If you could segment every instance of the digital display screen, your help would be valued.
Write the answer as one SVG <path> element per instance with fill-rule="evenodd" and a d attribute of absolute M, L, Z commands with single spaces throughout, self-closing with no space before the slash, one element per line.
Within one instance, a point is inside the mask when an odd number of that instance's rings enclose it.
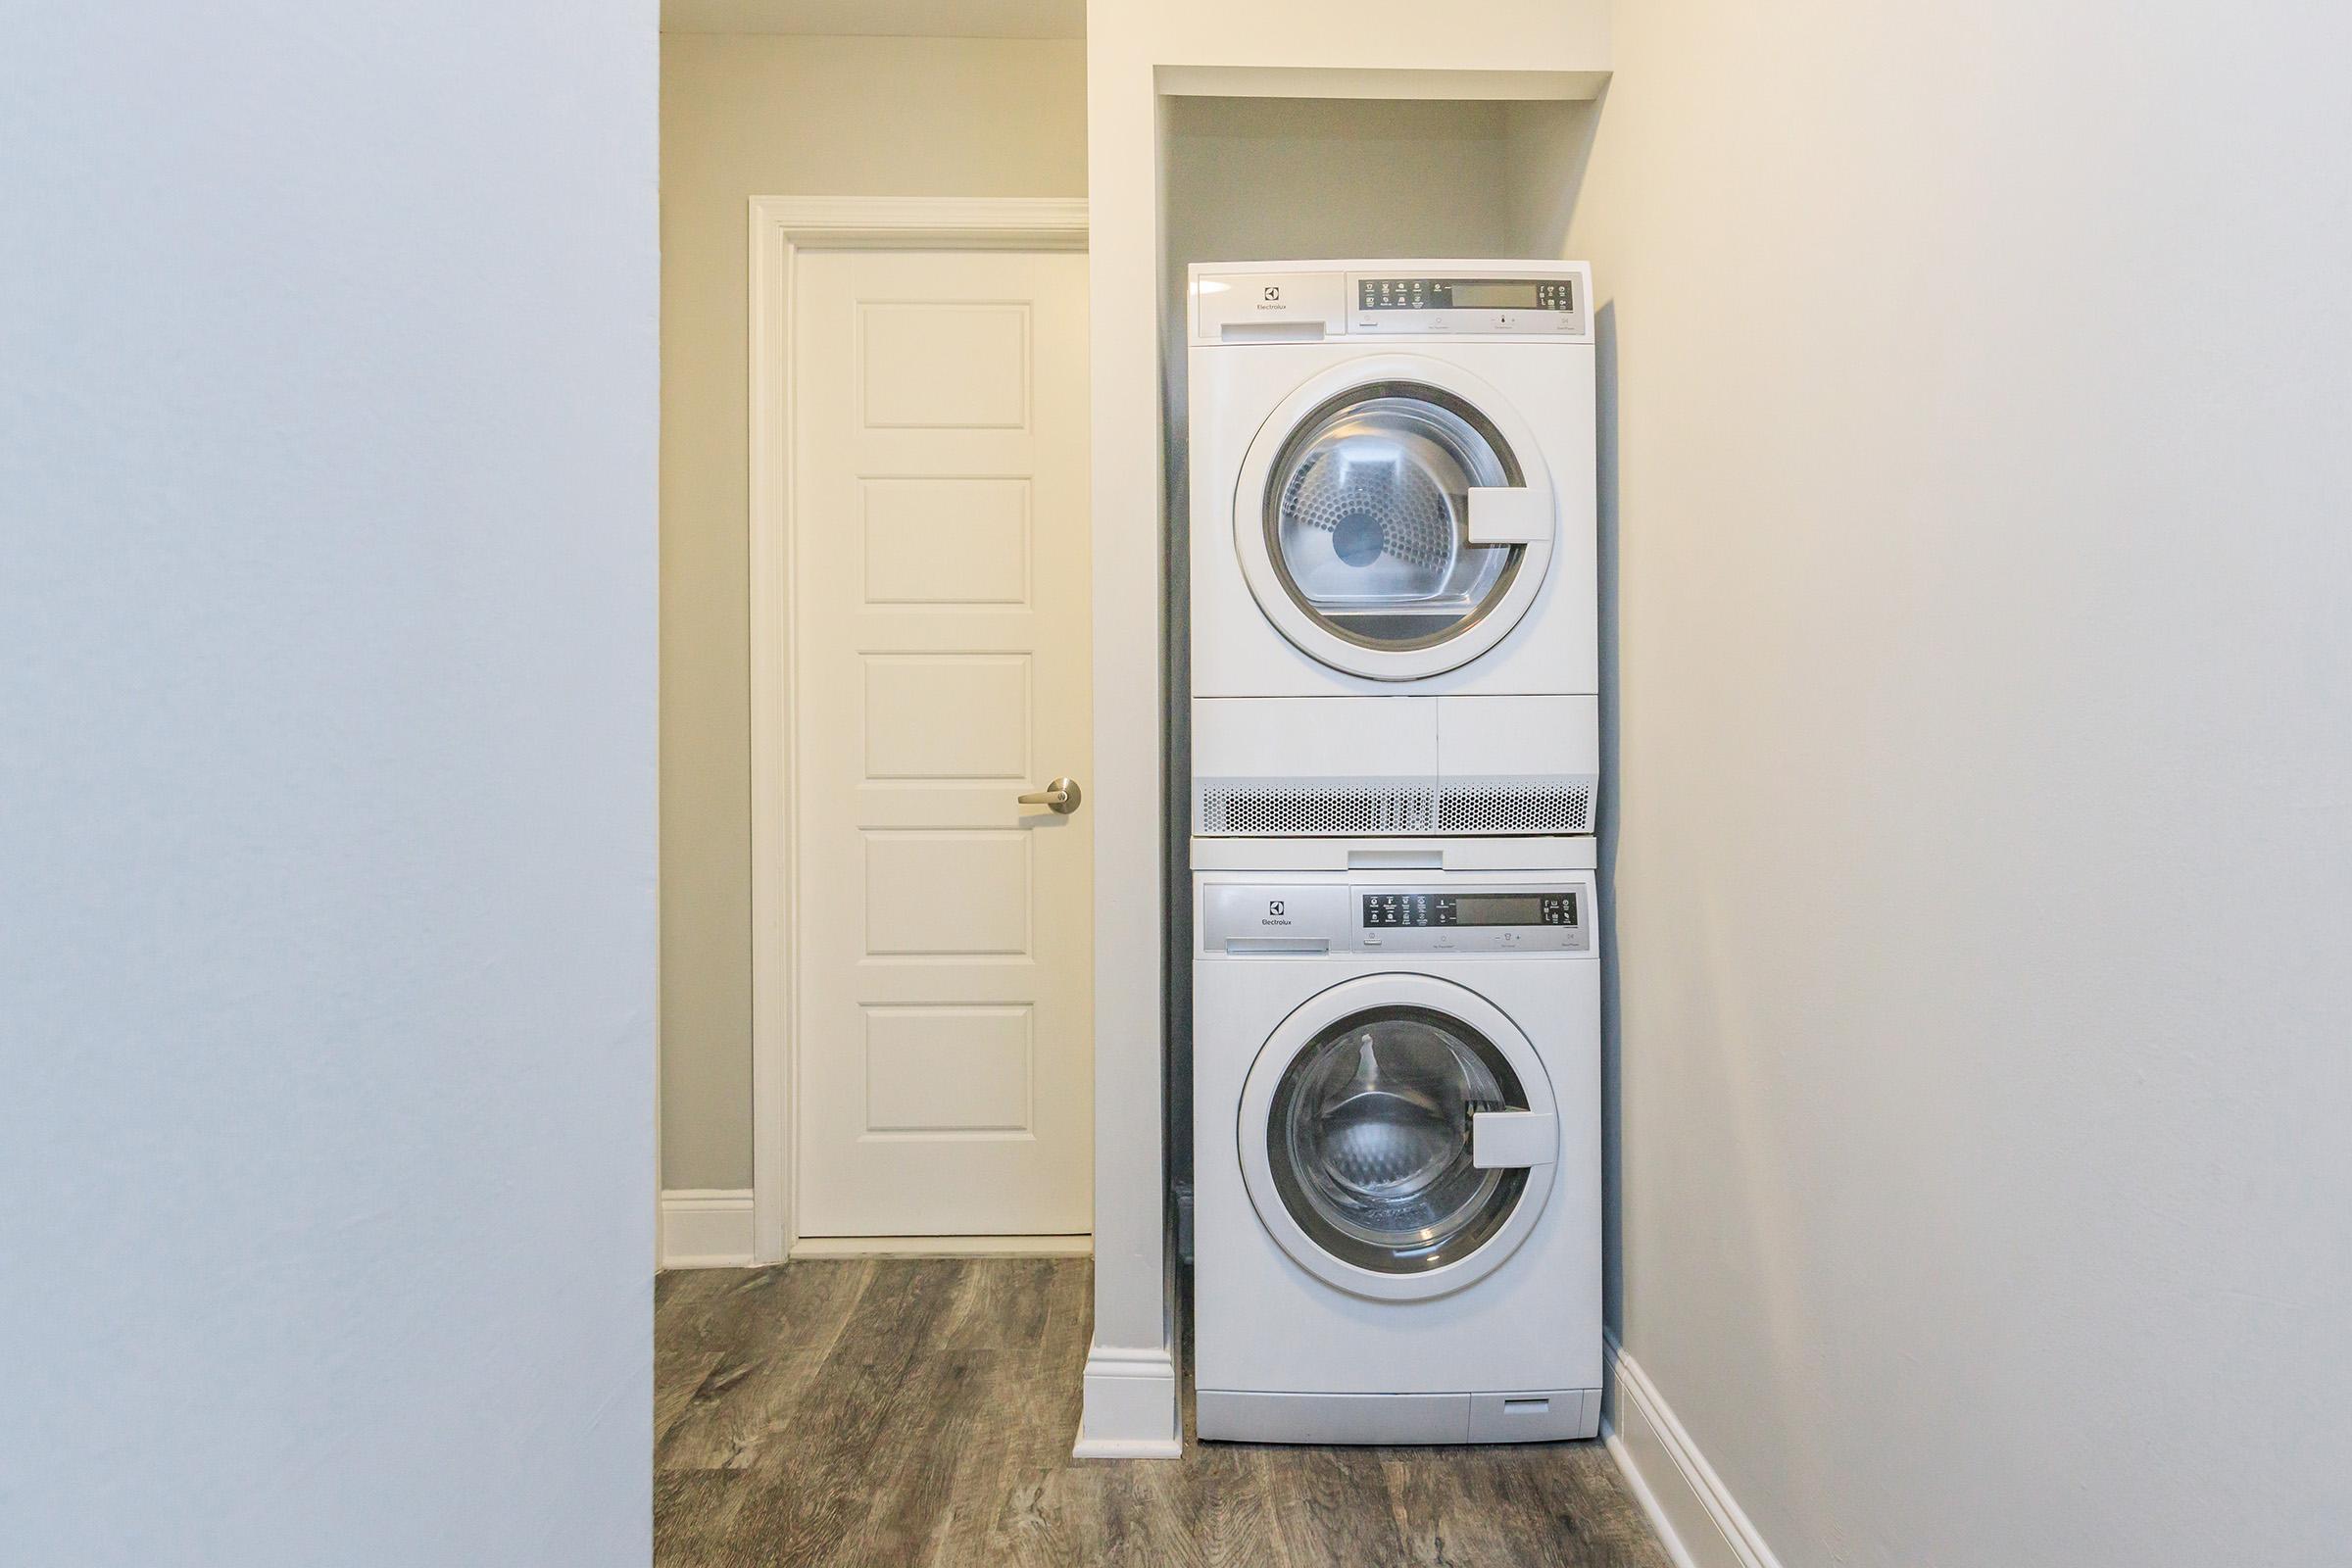
<path fill-rule="evenodd" d="M 1452 282 L 1449 288 L 1450 302 L 1455 308 L 1537 309 L 1539 303 L 1538 286 L 1532 282 L 1483 280 Z"/>
<path fill-rule="evenodd" d="M 1472 926 L 1541 924 L 1543 919 L 1543 898 L 1535 895 L 1466 895 L 1457 898 L 1457 925 Z"/>
<path fill-rule="evenodd" d="M 1577 895 L 1573 892 L 1542 893 L 1449 894 L 1367 894 L 1362 896 L 1362 923 L 1367 929 L 1397 928 L 1522 926 L 1575 927 L 1578 923 Z"/>

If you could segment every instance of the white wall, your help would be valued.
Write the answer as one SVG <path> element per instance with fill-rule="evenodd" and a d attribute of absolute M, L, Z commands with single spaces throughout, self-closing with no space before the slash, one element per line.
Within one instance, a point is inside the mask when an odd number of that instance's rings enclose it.
<path fill-rule="evenodd" d="M 748 515 L 748 199 L 755 195 L 877 196 L 1082 195 L 1085 189 L 1084 50 L 1075 40 L 669 34 L 662 38 L 662 1156 L 668 1188 L 742 1189 L 752 1186 L 750 753 Z"/>
<path fill-rule="evenodd" d="M 2352 106 L 2339 81 L 2352 28 L 2337 9 L 2006 0 L 1968 9 L 1654 0 L 1617 12 L 1617 61 L 1568 249 L 1595 262 L 1609 403 L 1608 548 L 1617 634 L 1612 808 L 1623 1093 L 1621 1324 L 1626 1344 L 1785 1563 L 2006 1568 L 2342 1562 L 2352 1526 L 2352 1360 L 2344 1352 L 2352 1274 L 2352 980 L 2340 903 L 2352 853 Z"/>
<path fill-rule="evenodd" d="M 648 1558 L 655 939 L 656 32 L 652 0 L 149 7 L 102 1 L 17 11 L 0 61 L 0 1018 L 9 1077 L 0 1099 L 0 1560 L 30 1564 L 631 1564 Z"/>

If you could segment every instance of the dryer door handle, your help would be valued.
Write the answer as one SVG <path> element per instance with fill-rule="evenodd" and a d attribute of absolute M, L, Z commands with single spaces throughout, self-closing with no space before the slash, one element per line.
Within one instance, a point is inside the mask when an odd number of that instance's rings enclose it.
<path fill-rule="evenodd" d="M 1523 486 L 1473 486 L 1468 490 L 1466 531 L 1470 544 L 1531 544 L 1549 539 L 1552 529 L 1549 493 Z"/>
<path fill-rule="evenodd" d="M 1478 1168 L 1513 1168 L 1545 1165 L 1554 1161 L 1557 1142 L 1556 1118 L 1552 1113 L 1527 1110 L 1474 1112 L 1471 1118 L 1472 1164 Z"/>

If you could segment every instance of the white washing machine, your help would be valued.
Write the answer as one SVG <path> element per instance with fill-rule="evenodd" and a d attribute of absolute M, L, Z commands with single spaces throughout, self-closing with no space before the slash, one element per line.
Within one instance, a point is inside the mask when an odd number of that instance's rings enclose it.
<path fill-rule="evenodd" d="M 1191 661 L 1196 835 L 1592 832 L 1598 781 L 1595 554 L 1595 395 L 1589 267 L 1566 262 L 1335 261 L 1194 265 L 1190 279 Z"/>
<path fill-rule="evenodd" d="M 1598 951 L 1592 839 L 1417 842 L 1394 852 L 1304 842 L 1197 844 L 1195 991 L 1195 1373 L 1199 1435 L 1205 1440 L 1355 1444 L 1448 1444 L 1591 1438 L 1597 1430 L 1602 1376 Z"/>

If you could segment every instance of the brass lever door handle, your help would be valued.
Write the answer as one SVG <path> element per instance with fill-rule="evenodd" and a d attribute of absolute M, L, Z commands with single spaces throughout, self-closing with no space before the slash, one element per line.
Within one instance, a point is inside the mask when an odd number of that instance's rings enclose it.
<path fill-rule="evenodd" d="M 1079 808 L 1082 798 L 1080 787 L 1074 779 L 1065 776 L 1054 779 L 1046 789 L 1021 794 L 1017 798 L 1018 804 L 1047 806 L 1054 812 L 1067 815 Z"/>

